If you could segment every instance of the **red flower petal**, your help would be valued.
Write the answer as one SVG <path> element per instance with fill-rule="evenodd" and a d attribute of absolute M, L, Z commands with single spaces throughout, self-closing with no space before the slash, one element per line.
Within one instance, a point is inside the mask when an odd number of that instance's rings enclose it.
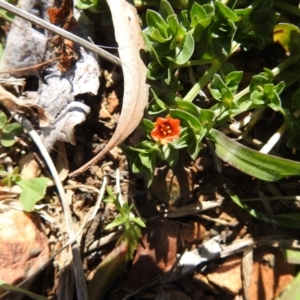
<path fill-rule="evenodd" d="M 163 145 L 173 141 L 175 139 L 179 138 L 180 132 L 180 120 L 178 119 L 174 119 L 168 116 L 165 118 L 157 118 L 156 122 L 155 123 L 155 127 L 151 132 L 150 134 L 153 139 Z"/>

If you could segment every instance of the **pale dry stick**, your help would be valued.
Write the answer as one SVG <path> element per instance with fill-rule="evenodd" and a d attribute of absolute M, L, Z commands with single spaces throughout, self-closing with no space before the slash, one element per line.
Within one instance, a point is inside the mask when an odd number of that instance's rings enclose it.
<path fill-rule="evenodd" d="M 0 0 L 0 7 L 30 22 L 50 31 L 76 43 L 102 57 L 116 65 L 121 67 L 121 62 L 119 58 L 106 51 L 91 43 L 63 29 L 56 26 L 37 17 L 12 5 L 8 3 L 3 0 Z"/>
<path fill-rule="evenodd" d="M 265 108 L 260 108 L 255 110 L 252 114 L 247 116 L 242 120 L 234 123 L 229 126 L 230 130 L 232 130 L 235 135 L 234 131 L 238 132 L 241 127 L 246 126 L 246 129 L 242 132 L 240 132 L 238 139 L 243 139 L 247 142 L 249 142 L 255 146 L 261 148 L 259 147 L 263 144 L 262 143 L 256 139 L 249 136 L 248 134 L 260 119 L 265 110 Z"/>
<path fill-rule="evenodd" d="M 222 245 L 223 250 L 220 254 L 219 258 L 224 258 L 238 253 L 243 252 L 254 245 L 255 243 L 255 241 L 251 238 L 245 238 L 247 239 L 242 239 L 234 241 L 234 242 L 229 245 L 224 246 Z"/>
<path fill-rule="evenodd" d="M 222 200 L 218 200 L 214 201 L 204 201 L 200 203 L 202 204 L 196 205 L 189 205 L 181 208 L 174 211 L 166 211 L 163 216 L 167 218 L 176 218 L 185 216 L 189 215 L 198 214 L 199 212 L 211 209 L 218 207 L 222 204 Z"/>
<path fill-rule="evenodd" d="M 79 235 L 78 232 L 82 232 L 84 228 L 88 225 L 88 223 L 94 219 L 100 207 L 105 192 L 105 188 L 107 184 L 107 177 L 105 176 L 104 175 L 101 189 L 99 192 L 96 188 L 92 187 L 87 186 L 89 185 L 80 185 L 82 184 L 76 185 L 76 188 L 91 189 L 95 191 L 99 194 L 99 196 L 94 206 L 94 208 L 91 208 L 86 215 L 85 219 L 86 219 L 83 223 L 83 224 L 80 228 L 77 233 L 77 235 Z M 66 186 L 65 185 L 64 189 L 74 189 L 74 186 L 70 185 Z"/>
<path fill-rule="evenodd" d="M 288 124 L 285 122 L 272 136 L 267 142 L 261 149 L 260 152 L 265 154 L 269 153 L 281 138 L 285 132 L 288 128 Z M 300 114 L 300 110 L 298 109 L 292 114 L 296 117 L 298 117 Z"/>
<path fill-rule="evenodd" d="M 91 244 L 88 247 L 86 252 L 90 252 L 95 251 L 100 248 L 107 244 L 112 242 L 120 238 L 124 231 L 123 229 L 119 229 L 118 231 L 114 232 L 111 233 L 105 236 L 100 238 L 101 239 L 96 240 Z"/>
<path fill-rule="evenodd" d="M 76 235 L 73 222 L 70 208 L 65 194 L 64 189 L 54 164 L 51 158 L 40 137 L 31 124 L 25 117 L 18 114 L 14 114 L 14 117 L 18 123 L 20 123 L 28 132 L 28 134 L 32 139 L 38 148 L 41 154 L 45 160 L 52 175 L 61 199 L 62 206 L 64 211 L 65 219 L 68 231 L 69 239 L 72 240 L 71 247 L 73 258 L 73 262 L 75 279 L 76 283 L 77 295 L 78 299 L 83 300 L 87 300 L 88 298 L 85 277 L 81 259 L 80 250 L 78 244 L 76 240 Z M 11 112 L 12 114 L 15 112 Z"/>
<path fill-rule="evenodd" d="M 207 215 L 200 214 L 196 214 L 195 216 L 200 218 L 206 220 L 216 223 L 221 224 L 219 225 L 230 226 L 234 227 L 237 226 L 239 223 L 238 222 L 234 223 L 228 222 L 228 221 L 217 218 L 213 218 Z"/>
<path fill-rule="evenodd" d="M 237 130 L 241 128 L 242 127 L 246 126 L 247 134 L 253 127 L 261 117 L 263 113 L 265 110 L 265 108 L 258 108 L 260 109 L 256 109 L 251 115 L 247 115 L 245 118 L 230 125 L 229 127 Z"/>
<path fill-rule="evenodd" d="M 254 146 L 259 149 L 260 149 L 263 143 L 260 141 L 248 135 L 244 135 L 246 136 L 243 136 L 243 140 L 249 144 L 253 145 Z M 240 139 L 242 134 L 242 131 L 238 129 L 228 126 L 226 126 L 226 128 L 224 127 L 225 130 L 222 132 L 225 134 L 231 133 L 239 137 L 236 139 Z"/>
<path fill-rule="evenodd" d="M 242 265 L 242 280 L 243 286 L 244 300 L 251 300 L 249 296 L 249 291 L 251 280 L 253 268 L 253 251 L 254 245 L 250 245 L 250 246 L 246 248 L 243 252 Z"/>

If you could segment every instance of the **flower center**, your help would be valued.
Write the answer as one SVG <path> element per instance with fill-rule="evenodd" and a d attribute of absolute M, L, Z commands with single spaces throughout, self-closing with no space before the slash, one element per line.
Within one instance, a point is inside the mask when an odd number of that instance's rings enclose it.
<path fill-rule="evenodd" d="M 162 134 L 166 136 L 167 135 L 172 133 L 172 131 L 171 126 L 166 124 L 162 124 L 160 127 L 160 131 Z"/>

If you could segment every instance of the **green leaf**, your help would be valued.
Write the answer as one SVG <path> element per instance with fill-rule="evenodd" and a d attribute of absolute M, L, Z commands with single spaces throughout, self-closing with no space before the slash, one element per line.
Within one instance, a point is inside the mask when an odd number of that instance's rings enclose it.
<path fill-rule="evenodd" d="M 146 136 L 150 134 L 150 133 L 155 127 L 154 123 L 147 119 L 142 119 L 142 120 L 138 127 L 141 132 L 145 135 L 146 135 Z"/>
<path fill-rule="evenodd" d="M 169 2 L 165 0 L 161 0 L 160 3 L 159 14 L 163 17 L 161 18 L 167 19 L 168 16 L 175 14 L 172 7 Z"/>
<path fill-rule="evenodd" d="M 185 111 L 183 111 L 179 109 L 170 109 L 170 116 L 175 119 L 179 119 L 184 123 L 186 124 L 196 132 L 199 132 L 202 128 L 202 126 L 199 120 L 193 115 Z"/>
<path fill-rule="evenodd" d="M 6 126 L 7 122 L 7 118 L 4 112 L 0 112 L 0 129 L 2 129 Z"/>
<path fill-rule="evenodd" d="M 114 248 L 104 259 L 97 268 L 87 287 L 88 291 L 88 299 L 94 299 L 101 300 L 106 299 L 106 294 L 111 287 L 122 273 L 131 259 L 132 254 L 130 250 L 137 245 L 130 245 L 129 239 L 125 239 Z"/>
<path fill-rule="evenodd" d="M 160 35 L 164 36 L 166 39 L 167 35 L 167 30 L 169 26 L 159 13 L 156 12 L 152 10 L 147 10 L 146 15 L 146 20 L 148 27 L 157 28 L 155 29 L 159 30 Z"/>
<path fill-rule="evenodd" d="M 240 207 L 245 210 L 252 216 L 263 221 L 279 226 L 298 229 L 300 228 L 300 214 L 288 214 L 270 215 L 263 213 L 260 212 L 250 207 L 241 201 L 239 197 L 229 189 L 227 187 L 226 190 L 232 200 Z"/>
<path fill-rule="evenodd" d="M 187 146 L 187 151 L 191 158 L 194 160 L 196 159 L 201 149 L 202 145 L 202 140 L 205 135 L 206 131 L 204 128 L 203 129 L 201 132 L 203 134 L 198 134 L 194 135 L 192 139 L 187 143 L 188 147 Z"/>
<path fill-rule="evenodd" d="M 289 127 L 290 132 L 292 135 L 298 133 L 300 133 L 300 119 L 290 112 L 291 111 L 286 109 L 284 114 L 285 120 L 287 123 Z"/>
<path fill-rule="evenodd" d="M 0 279 L 0 289 L 3 290 L 8 290 L 14 292 L 20 293 L 26 295 L 31 298 L 37 300 L 47 300 L 48 298 L 38 295 L 21 288 L 17 287 L 14 286 Z"/>
<path fill-rule="evenodd" d="M 174 50 L 176 47 L 180 47 L 181 46 L 186 34 L 186 32 L 185 28 L 182 27 L 178 20 L 176 15 L 172 15 L 167 18 L 167 21 L 169 25 L 169 27 L 172 32 L 172 37 L 173 39 L 169 47 L 170 50 Z"/>
<path fill-rule="evenodd" d="M 94 6 L 93 2 L 92 1 L 88 1 L 88 2 L 80 0 L 80 2 L 79 0 L 76 4 L 76 8 L 83 10 L 89 9 L 90 8 Z"/>
<path fill-rule="evenodd" d="M 260 90 L 258 91 L 262 92 L 264 85 L 269 83 L 272 82 L 272 79 L 268 78 L 266 74 L 261 74 L 263 73 L 256 75 L 253 76 L 249 87 L 250 93 L 254 92 L 256 90 Z"/>
<path fill-rule="evenodd" d="M 176 139 L 171 143 L 174 148 L 176 149 L 180 149 L 186 147 L 187 147 L 189 138 L 191 134 L 194 137 L 195 134 L 193 130 L 192 130 L 188 127 L 183 127 L 180 133 L 180 138 L 178 139 Z"/>
<path fill-rule="evenodd" d="M 296 276 L 291 284 L 287 288 L 280 297 L 276 299 L 278 300 L 296 300 L 299 298 L 300 292 L 300 271 L 297 276 Z"/>
<path fill-rule="evenodd" d="M 15 183 L 20 186 L 22 188 L 22 192 L 19 199 L 24 211 L 29 212 L 33 210 L 35 204 L 39 201 L 44 198 L 46 192 L 46 188 L 49 181 L 49 179 L 44 177 L 39 177 L 41 178 L 36 178 L 28 180 L 22 179 L 21 179 Z"/>
<path fill-rule="evenodd" d="M 299 264 L 300 266 L 300 251 L 298 250 L 289 249 L 285 249 L 284 251 L 284 255 L 285 261 L 291 264 Z"/>
<path fill-rule="evenodd" d="M 177 109 L 184 111 L 185 111 L 191 114 L 197 118 L 200 118 L 200 111 L 198 107 L 191 102 L 186 101 L 182 100 L 176 100 Z"/>
<path fill-rule="evenodd" d="M 297 109 L 299 109 L 300 107 L 300 88 L 298 88 L 298 89 L 294 95 L 293 94 L 292 103 L 292 108 Z"/>
<path fill-rule="evenodd" d="M 147 78 L 151 80 L 157 80 L 161 79 L 165 77 L 167 73 L 167 71 L 161 64 L 156 61 L 153 61 L 149 63 L 147 73 Z"/>
<path fill-rule="evenodd" d="M 222 101 L 222 102 L 226 108 L 231 108 L 231 105 L 234 98 L 234 96 L 233 94 L 224 82 L 219 74 L 214 74 L 214 76 L 211 85 L 209 89 L 211 93 L 215 100 Z"/>
<path fill-rule="evenodd" d="M 191 27 L 195 27 L 196 24 L 193 23 L 193 19 L 196 18 L 197 18 L 197 20 L 205 19 L 207 15 L 206 16 L 206 12 L 201 5 L 196 2 L 194 2 L 191 9 L 190 13 L 191 21 L 192 19 L 191 26 Z"/>
<path fill-rule="evenodd" d="M 130 218 L 131 221 L 135 223 L 139 226 L 143 228 L 146 228 L 146 226 L 144 222 L 139 218 L 133 217 L 135 218 Z"/>
<path fill-rule="evenodd" d="M 225 80 L 225 82 L 227 86 L 232 92 L 236 92 L 241 81 L 243 76 L 243 72 L 241 71 L 234 71 L 226 75 Z"/>
<path fill-rule="evenodd" d="M 143 165 L 149 169 L 151 169 L 151 153 L 139 153 L 139 157 Z"/>
<path fill-rule="evenodd" d="M 15 137 L 23 132 L 22 126 L 20 124 L 16 123 L 11 123 L 4 127 L 2 131 L 1 143 L 4 147 L 8 147 L 12 146 L 15 142 Z"/>
<path fill-rule="evenodd" d="M 137 149 L 134 147 L 133 147 L 126 145 L 125 146 L 124 144 L 120 146 L 122 150 L 126 156 L 132 159 L 134 159 L 138 156 L 139 152 L 139 149 Z"/>
<path fill-rule="evenodd" d="M 115 227 L 117 227 L 125 224 L 128 220 L 128 216 L 120 215 L 118 216 L 109 224 L 105 226 L 105 230 L 109 230 Z"/>
<path fill-rule="evenodd" d="M 215 4 L 215 20 L 224 19 L 228 19 L 234 22 L 235 22 L 239 21 L 239 17 L 227 6 L 221 2 L 220 1 L 216 1 Z"/>
<path fill-rule="evenodd" d="M 176 55 L 174 61 L 176 64 L 180 65 L 186 63 L 191 57 L 194 51 L 195 43 L 194 44 L 194 39 L 192 33 L 192 31 L 190 31 L 185 34 L 183 42 L 179 47 L 176 47 Z"/>
<path fill-rule="evenodd" d="M 162 147 L 162 153 L 164 157 L 164 158 L 168 163 L 171 166 L 169 167 L 173 167 L 177 164 L 179 156 L 178 150 L 170 143 L 168 143 Z"/>
<path fill-rule="evenodd" d="M 2 165 L 0 165 L 0 177 L 5 177 L 9 175 L 10 173 L 6 171 Z"/>
<path fill-rule="evenodd" d="M 215 144 L 215 149 L 216 153 L 220 158 L 234 167 L 247 174 L 266 181 L 275 181 L 286 176 L 300 175 L 300 162 L 293 161 L 270 155 L 264 154 L 249 148 L 237 142 L 230 139 L 220 132 L 214 129 L 211 129 L 211 137 Z"/>
<path fill-rule="evenodd" d="M 210 129 L 213 125 L 213 121 L 215 117 L 215 115 L 214 111 L 206 109 L 202 109 L 200 113 L 200 117 L 199 119 L 203 127 L 207 128 L 205 129 Z"/>

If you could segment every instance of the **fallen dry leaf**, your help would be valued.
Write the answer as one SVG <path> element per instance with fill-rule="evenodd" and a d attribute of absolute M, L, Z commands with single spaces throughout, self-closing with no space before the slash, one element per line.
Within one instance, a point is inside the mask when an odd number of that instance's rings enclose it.
<path fill-rule="evenodd" d="M 63 0 L 59 9 L 54 7 L 48 9 L 48 13 L 51 24 L 52 23 L 56 25 L 59 25 L 65 29 L 68 18 L 71 18 L 73 15 L 73 0 Z"/>
<path fill-rule="evenodd" d="M 37 114 L 39 122 L 41 127 L 45 127 L 49 125 L 51 118 L 50 114 L 46 112 L 43 108 L 36 104 L 27 102 L 27 101 L 20 99 L 16 97 L 11 93 L 7 91 L 0 85 L 0 103 L 8 110 L 13 114 L 14 113 L 20 113 L 25 112 L 30 114 L 33 115 Z"/>
<path fill-rule="evenodd" d="M 104 155 L 114 147 L 118 145 L 128 137 L 138 125 L 143 116 L 144 110 L 148 100 L 148 93 L 149 87 L 146 83 L 146 73 L 147 69 L 140 56 L 141 49 L 144 49 L 144 42 L 141 34 L 141 30 L 137 13 L 134 7 L 124 0 L 107 0 L 108 4 L 111 10 L 116 39 L 118 43 L 118 49 L 123 68 L 124 82 L 124 93 L 122 109 L 118 124 L 113 136 L 103 150 L 99 153 L 89 162 L 74 172 L 69 176 L 76 176 L 88 169 L 93 164 L 100 160 Z"/>
<path fill-rule="evenodd" d="M 35 158 L 34 154 L 30 152 L 31 153 L 29 153 L 21 158 L 18 163 L 21 171 L 20 174 L 21 174 L 23 179 L 30 179 L 39 177 L 39 176 L 41 173 L 41 169 L 38 163 Z"/>
<path fill-rule="evenodd" d="M 135 290 L 146 284 L 160 274 L 167 272 L 172 268 L 176 261 L 178 249 L 178 242 L 179 224 L 166 219 L 149 223 L 144 231 L 141 242 L 138 246 L 134 260 L 128 274 L 128 276 L 125 280 L 125 285 L 128 289 Z"/>

